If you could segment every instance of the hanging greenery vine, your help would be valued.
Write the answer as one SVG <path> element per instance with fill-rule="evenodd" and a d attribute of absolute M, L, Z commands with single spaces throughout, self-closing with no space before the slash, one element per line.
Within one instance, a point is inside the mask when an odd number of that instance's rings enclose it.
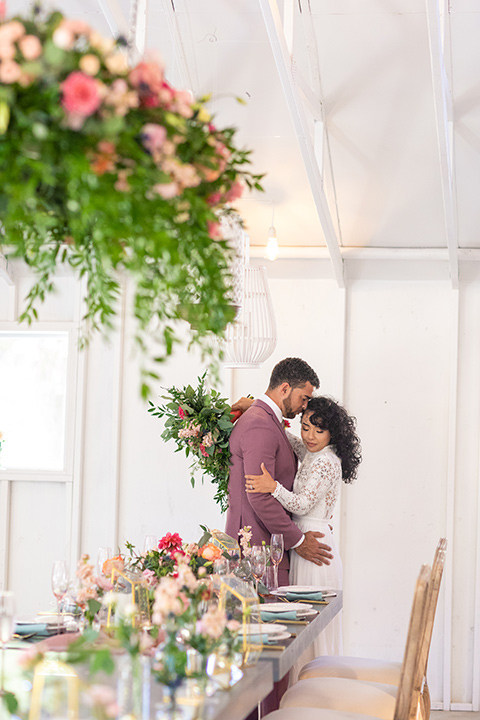
<path fill-rule="evenodd" d="M 37 317 L 36 305 L 54 288 L 53 279 L 58 263 L 68 263 L 78 276 L 86 278 L 84 339 L 97 329 L 107 330 L 114 325 L 122 272 L 134 285 L 133 309 L 138 328 L 136 339 L 148 357 L 151 334 L 161 341 L 155 360 L 164 361 L 178 340 L 177 320 L 189 322 L 193 340 L 207 352 L 212 352 L 211 336 L 220 336 L 235 314 L 229 300 L 231 249 L 221 235 L 218 212 L 231 210 L 231 204 L 240 197 L 245 185 L 261 190 L 260 177 L 249 170 L 250 152 L 236 147 L 234 128 L 216 129 L 203 101 L 195 102 L 188 92 L 178 91 L 166 82 L 162 66 L 144 60 L 132 68 L 127 65 L 124 40 L 105 39 L 82 21 L 66 19 L 57 11 L 43 16 L 37 7 L 29 19 L 18 18 L 0 24 L 0 251 L 25 260 L 37 277 L 28 295 L 21 319 L 30 322 Z M 148 378 L 158 374 L 144 365 L 141 394 L 148 395 Z"/>

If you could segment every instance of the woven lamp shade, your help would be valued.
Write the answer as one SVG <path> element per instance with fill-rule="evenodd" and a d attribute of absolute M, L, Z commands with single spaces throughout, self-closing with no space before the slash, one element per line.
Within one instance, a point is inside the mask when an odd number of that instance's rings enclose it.
<path fill-rule="evenodd" d="M 247 265 L 242 268 L 243 276 L 242 298 L 236 320 L 227 327 L 225 336 L 226 340 L 224 351 L 224 366 L 232 368 L 259 368 L 264 361 L 273 353 L 277 343 L 275 318 L 268 286 L 266 271 L 265 267 L 252 267 Z"/>

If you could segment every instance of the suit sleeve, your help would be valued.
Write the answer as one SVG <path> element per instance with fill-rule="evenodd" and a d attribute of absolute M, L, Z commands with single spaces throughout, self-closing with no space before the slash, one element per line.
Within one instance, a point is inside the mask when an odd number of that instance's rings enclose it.
<path fill-rule="evenodd" d="M 285 549 L 287 550 L 299 543 L 303 534 L 291 519 L 286 511 L 270 493 L 247 494 L 248 500 L 257 517 L 270 533 L 282 533 L 284 537 Z M 245 474 L 261 474 L 261 463 L 263 462 L 272 477 L 276 477 L 275 469 L 278 442 L 276 432 L 262 429 L 260 442 L 258 429 L 252 428 L 245 433 L 242 439 L 243 458 Z"/>

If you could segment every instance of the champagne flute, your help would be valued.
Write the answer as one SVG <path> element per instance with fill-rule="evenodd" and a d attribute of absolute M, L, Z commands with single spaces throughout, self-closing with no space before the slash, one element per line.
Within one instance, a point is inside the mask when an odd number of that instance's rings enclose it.
<path fill-rule="evenodd" d="M 146 535 L 144 538 L 144 545 L 143 549 L 144 553 L 157 549 L 158 543 L 157 537 L 153 535 Z"/>
<path fill-rule="evenodd" d="M 249 557 L 251 564 L 252 569 L 252 573 L 255 579 L 256 583 L 256 591 L 258 596 L 258 585 L 259 581 L 265 573 L 266 567 L 266 556 L 265 547 L 261 545 L 253 545 Z"/>
<path fill-rule="evenodd" d="M 60 604 L 68 589 L 69 580 L 65 561 L 57 560 L 53 563 L 52 574 L 52 590 L 57 602 L 57 628 L 60 632 Z"/>
<path fill-rule="evenodd" d="M 284 552 L 284 542 L 283 533 L 271 534 L 270 553 L 271 560 L 274 566 L 274 588 L 271 589 L 278 589 L 278 566 L 283 558 Z"/>
<path fill-rule="evenodd" d="M 1 657 L 0 697 L 5 694 L 4 682 L 5 674 L 5 644 L 12 638 L 14 627 L 14 594 L 9 591 L 0 591 L 0 641 L 2 650 Z"/>
<path fill-rule="evenodd" d="M 103 575 L 103 567 L 105 562 L 113 556 L 111 548 L 107 547 L 99 547 L 97 553 L 97 561 L 96 568 L 98 577 L 99 576 Z"/>

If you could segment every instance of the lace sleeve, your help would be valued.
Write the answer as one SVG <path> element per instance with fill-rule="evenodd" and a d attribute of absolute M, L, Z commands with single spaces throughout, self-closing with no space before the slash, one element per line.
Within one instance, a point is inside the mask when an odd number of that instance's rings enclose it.
<path fill-rule="evenodd" d="M 337 477 L 337 472 L 335 466 L 328 457 L 319 457 L 311 466 L 308 471 L 308 476 L 304 485 L 297 493 L 289 491 L 277 482 L 277 485 L 273 495 L 285 509 L 298 515 L 306 515 L 314 505 L 323 497 L 327 494 L 336 483 Z M 298 473 L 302 473 L 302 468 L 300 468 Z"/>
<path fill-rule="evenodd" d="M 302 440 L 292 433 L 286 430 L 286 434 L 289 442 L 293 450 L 301 462 L 303 460 L 307 452 Z"/>

